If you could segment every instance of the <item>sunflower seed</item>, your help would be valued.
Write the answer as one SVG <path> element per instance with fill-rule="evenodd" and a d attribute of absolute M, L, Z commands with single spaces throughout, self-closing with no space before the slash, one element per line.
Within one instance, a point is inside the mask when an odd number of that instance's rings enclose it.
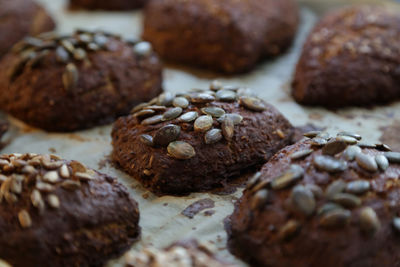
<path fill-rule="evenodd" d="M 336 137 L 337 142 L 338 141 L 342 141 L 349 145 L 352 145 L 357 144 L 358 140 L 357 142 L 357 139 L 354 138 L 349 136 L 340 136 Z"/>
<path fill-rule="evenodd" d="M 301 166 L 293 164 L 291 165 L 290 165 L 289 169 L 279 176 L 274 179 L 270 184 L 272 189 L 276 190 L 283 189 L 289 186 L 290 186 L 300 180 L 304 175 L 304 170 Z"/>
<path fill-rule="evenodd" d="M 51 183 L 55 183 L 59 180 L 59 176 L 57 172 L 55 171 L 49 171 L 51 172 L 47 172 L 43 177 L 43 181 Z"/>
<path fill-rule="evenodd" d="M 384 155 L 388 160 L 391 163 L 400 163 L 400 152 L 385 152 Z"/>
<path fill-rule="evenodd" d="M 344 161 L 338 160 L 328 156 L 326 156 L 319 155 L 314 157 L 313 162 L 317 169 L 318 169 L 322 171 L 326 171 L 332 173 L 345 171 L 347 168 L 347 163 Z"/>
<path fill-rule="evenodd" d="M 307 149 L 303 150 L 297 151 L 291 154 L 290 157 L 293 160 L 302 159 L 310 155 L 314 150 L 310 149 Z"/>
<path fill-rule="evenodd" d="M 75 49 L 74 45 L 68 40 L 63 40 L 60 42 L 63 47 L 70 53 L 73 54 Z"/>
<path fill-rule="evenodd" d="M 196 154 L 194 148 L 189 144 L 185 142 L 181 141 L 176 141 L 170 143 L 167 148 L 168 153 L 173 157 L 179 159 L 189 159 L 195 156 Z"/>
<path fill-rule="evenodd" d="M 225 115 L 225 111 L 221 108 L 215 107 L 206 107 L 201 109 L 202 113 L 209 115 L 216 118 L 220 118 L 221 116 Z"/>
<path fill-rule="evenodd" d="M 323 227 L 329 228 L 342 227 L 346 225 L 349 221 L 351 217 L 351 213 L 349 210 L 341 209 L 335 209 L 325 213 L 321 218 L 320 221 L 320 225 Z"/>
<path fill-rule="evenodd" d="M 219 129 L 210 129 L 205 135 L 205 143 L 208 144 L 213 144 L 218 142 L 222 140 L 222 131 Z"/>
<path fill-rule="evenodd" d="M 333 210 L 342 209 L 343 209 L 343 207 L 337 204 L 328 202 L 328 203 L 325 204 L 318 209 L 317 214 L 318 216 L 322 216 L 327 213 Z"/>
<path fill-rule="evenodd" d="M 375 160 L 380 170 L 385 171 L 387 170 L 389 166 L 389 162 L 387 158 L 383 155 L 376 155 L 375 158 Z"/>
<path fill-rule="evenodd" d="M 346 187 L 346 192 L 359 195 L 363 194 L 370 190 L 370 183 L 369 181 L 361 180 L 356 180 L 358 181 L 353 181 L 348 183 Z"/>
<path fill-rule="evenodd" d="M 210 86 L 210 90 L 216 91 L 220 90 L 223 86 L 223 85 L 220 81 L 216 80 L 215 80 L 211 82 Z"/>
<path fill-rule="evenodd" d="M 214 101 L 215 99 L 215 97 L 210 94 L 204 93 L 196 93 L 192 95 L 191 96 L 191 101 L 194 103 L 209 103 Z"/>
<path fill-rule="evenodd" d="M 149 106 L 149 103 L 145 103 L 147 102 L 139 104 L 138 105 L 133 108 L 132 107 L 131 113 L 133 114 L 139 111 L 148 106 Z"/>
<path fill-rule="evenodd" d="M 94 179 L 94 177 L 93 173 L 85 172 L 75 172 L 74 175 L 82 181 L 89 181 Z"/>
<path fill-rule="evenodd" d="M 313 195 L 316 199 L 320 199 L 322 198 L 324 194 L 322 189 L 318 186 L 314 184 L 308 184 L 304 186 L 306 187 L 305 188 L 309 190 L 313 193 Z"/>
<path fill-rule="evenodd" d="M 56 209 L 60 207 L 60 202 L 59 198 L 55 195 L 54 194 L 50 194 L 47 198 L 47 199 L 49 206 Z"/>
<path fill-rule="evenodd" d="M 252 198 L 251 201 L 250 206 L 252 210 L 256 210 L 262 207 L 267 203 L 268 197 L 268 190 L 266 189 L 261 189 L 263 190 L 259 190 Z"/>
<path fill-rule="evenodd" d="M 362 152 L 362 149 L 358 146 L 348 146 L 344 152 L 343 153 L 344 158 L 349 161 L 353 161 L 355 159 L 356 155 Z"/>
<path fill-rule="evenodd" d="M 63 164 L 60 169 L 60 176 L 63 178 L 69 178 L 70 176 L 70 174 L 68 168 L 66 164 Z"/>
<path fill-rule="evenodd" d="M 245 96 L 240 98 L 240 104 L 246 108 L 250 110 L 256 111 L 260 112 L 265 110 L 266 108 L 266 106 L 264 102 L 260 99 L 253 97 L 247 97 Z"/>
<path fill-rule="evenodd" d="M 381 151 L 385 151 L 388 152 L 393 150 L 388 146 L 388 145 L 380 143 L 381 144 L 376 144 L 376 149 L 377 149 Z"/>
<path fill-rule="evenodd" d="M 76 87 L 78 82 L 79 76 L 77 67 L 73 63 L 69 63 L 66 67 L 64 72 L 62 76 L 62 79 L 64 87 L 66 90 L 70 90 Z"/>
<path fill-rule="evenodd" d="M 152 45 L 148 42 L 143 41 L 138 43 L 133 46 L 133 50 L 136 55 L 144 57 L 147 56 L 151 55 L 152 51 Z"/>
<path fill-rule="evenodd" d="M 28 228 L 32 226 L 32 221 L 30 216 L 28 212 L 24 209 L 18 213 L 18 216 L 19 222 L 22 228 Z"/>
<path fill-rule="evenodd" d="M 163 114 L 162 121 L 167 121 L 172 120 L 176 118 L 181 115 L 182 111 L 182 108 L 180 107 L 175 107 L 170 109 Z"/>
<path fill-rule="evenodd" d="M 233 121 L 230 117 L 226 117 L 224 121 L 223 121 L 221 126 L 222 132 L 222 133 L 224 137 L 227 141 L 231 141 L 234 135 L 234 125 Z"/>
<path fill-rule="evenodd" d="M 135 117 L 140 118 L 146 118 L 150 116 L 155 114 L 155 111 L 151 109 L 144 109 L 140 111 L 139 111 L 134 114 Z"/>
<path fill-rule="evenodd" d="M 297 185 L 299 186 L 294 187 L 291 193 L 290 197 L 292 206 L 295 211 L 305 215 L 306 216 L 310 216 L 314 211 L 316 207 L 316 203 L 312 192 L 308 189 L 301 185 Z"/>
<path fill-rule="evenodd" d="M 61 183 L 61 187 L 62 187 L 67 190 L 71 190 L 71 191 L 79 189 L 81 186 L 80 182 L 78 181 L 70 180 L 66 180 Z"/>
<path fill-rule="evenodd" d="M 165 107 L 171 106 L 175 97 L 173 93 L 169 92 L 165 92 L 160 95 L 159 96 L 157 101 L 157 105 L 162 106 L 167 106 Z"/>
<path fill-rule="evenodd" d="M 178 126 L 173 124 L 169 124 L 165 126 L 156 131 L 153 141 L 154 145 L 159 146 L 166 146 L 171 142 L 175 141 L 179 138 L 181 130 L 182 129 Z"/>
<path fill-rule="evenodd" d="M 330 199 L 334 202 L 341 205 L 341 206 L 352 209 L 361 205 L 361 199 L 354 195 L 346 193 L 339 193 L 335 195 Z"/>
<path fill-rule="evenodd" d="M 392 223 L 395 230 L 399 233 L 400 233 L 400 218 L 398 217 L 394 217 Z"/>
<path fill-rule="evenodd" d="M 335 139 L 328 141 L 326 145 L 322 148 L 322 154 L 326 155 L 333 156 L 345 150 L 348 144 L 345 142 L 341 140 Z"/>
<path fill-rule="evenodd" d="M 347 185 L 343 180 L 339 179 L 340 180 L 337 180 L 332 183 L 326 188 L 325 193 L 326 198 L 330 199 L 335 195 L 339 193 L 343 192 Z"/>
<path fill-rule="evenodd" d="M 373 234 L 378 231 L 381 225 L 376 213 L 373 209 L 369 207 L 366 207 L 361 209 L 360 214 L 360 224 L 361 230 L 368 234 Z"/>
<path fill-rule="evenodd" d="M 256 172 L 248 182 L 246 188 L 249 189 L 250 189 L 257 184 L 261 176 L 261 172 L 257 172 L 257 174 Z"/>
<path fill-rule="evenodd" d="M 12 177 L 10 181 L 10 185 L 9 185 L 10 187 L 9 188 L 11 192 L 17 194 L 21 194 L 22 190 L 22 180 L 20 179 L 15 178 L 17 177 Z"/>
<path fill-rule="evenodd" d="M 151 125 L 156 124 L 162 122 L 162 119 L 163 115 L 157 115 L 153 116 L 142 121 L 141 124 L 144 125 Z"/>
<path fill-rule="evenodd" d="M 316 138 L 311 139 L 311 144 L 312 146 L 316 146 L 321 147 L 327 144 L 328 141 L 326 139 L 318 137 L 314 137 Z"/>
<path fill-rule="evenodd" d="M 356 155 L 355 159 L 359 166 L 365 170 L 370 172 L 374 172 L 378 171 L 378 166 L 375 160 L 372 156 L 361 153 L 360 153 Z"/>
<path fill-rule="evenodd" d="M 205 131 L 210 130 L 213 124 L 213 120 L 211 116 L 207 115 L 204 115 L 197 118 L 194 123 L 194 127 L 195 131 Z"/>
<path fill-rule="evenodd" d="M 36 184 L 36 188 L 40 191 L 47 192 L 51 192 L 55 190 L 55 187 L 53 185 L 46 183 L 38 181 Z"/>
<path fill-rule="evenodd" d="M 43 211 L 45 206 L 44 201 L 43 201 L 41 193 L 38 190 L 34 189 L 31 194 L 30 196 L 32 204 L 35 207 L 40 211 Z"/>
<path fill-rule="evenodd" d="M 299 233 L 301 229 L 301 223 L 295 220 L 289 220 L 279 231 L 279 238 L 284 241 L 288 241 L 295 237 Z"/>
<path fill-rule="evenodd" d="M 74 59 L 78 60 L 82 60 L 86 59 L 87 55 L 85 50 L 81 48 L 77 48 L 76 50 L 75 48 L 73 55 Z"/>
<path fill-rule="evenodd" d="M 314 138 L 320 135 L 321 133 L 321 131 L 312 131 L 305 133 L 302 135 L 308 138 Z"/>
<path fill-rule="evenodd" d="M 221 90 L 216 92 L 216 99 L 220 101 L 227 102 L 231 102 L 235 101 L 237 97 L 236 93 L 230 90 Z"/>
<path fill-rule="evenodd" d="M 345 136 L 353 138 L 357 140 L 361 140 L 362 138 L 362 136 L 358 134 L 350 132 L 348 132 L 342 131 L 344 132 L 340 132 L 336 135 L 339 136 Z"/>
<path fill-rule="evenodd" d="M 185 123 L 193 121 L 198 117 L 198 113 L 194 111 L 190 111 L 190 112 L 185 113 L 180 116 L 178 120 L 182 122 L 187 122 Z"/>
<path fill-rule="evenodd" d="M 183 108 L 187 108 L 189 105 L 189 101 L 184 97 L 177 97 L 175 98 L 174 98 L 173 102 L 173 106 Z"/>
<path fill-rule="evenodd" d="M 233 113 L 228 113 L 224 115 L 217 119 L 218 122 L 222 123 L 225 119 L 227 117 L 228 117 L 233 120 L 234 125 L 238 125 L 239 124 L 243 121 L 243 117 L 241 115 Z"/>
<path fill-rule="evenodd" d="M 149 135 L 145 134 L 141 134 L 139 138 L 140 142 L 148 146 L 152 146 L 151 147 L 154 145 L 153 141 L 153 137 Z"/>

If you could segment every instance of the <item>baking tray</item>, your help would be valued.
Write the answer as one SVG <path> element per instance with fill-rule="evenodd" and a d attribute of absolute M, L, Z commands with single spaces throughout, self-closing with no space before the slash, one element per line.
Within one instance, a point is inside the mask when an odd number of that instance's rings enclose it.
<path fill-rule="evenodd" d="M 189 238 L 195 238 L 207 245 L 218 254 L 228 260 L 245 267 L 245 264 L 234 258 L 226 249 L 226 235 L 222 221 L 233 211 L 233 203 L 241 196 L 242 188 L 231 194 L 198 193 L 183 197 L 157 197 L 145 190 L 134 180 L 119 170 L 115 169 L 109 161 L 109 156 L 112 150 L 110 137 L 111 125 L 99 127 L 90 130 L 65 134 L 50 134 L 30 127 L 13 118 L 9 118 L 12 123 L 11 130 L 7 137 L 11 143 L 2 150 L 3 154 L 17 152 L 54 153 L 64 158 L 78 160 L 90 167 L 118 178 L 123 183 L 128 186 L 133 196 L 139 203 L 141 216 L 142 238 L 131 249 L 138 249 L 144 245 L 153 245 L 157 247 L 164 247 L 177 240 Z M 397 133 L 400 129 L 400 102 L 389 105 L 367 109 L 350 108 L 333 111 L 320 108 L 305 108 L 294 102 L 290 95 L 290 83 L 295 65 L 300 54 L 303 42 L 320 15 L 328 9 L 354 2 L 376 2 L 398 6 L 390 1 L 308 0 L 303 0 L 301 4 L 301 24 L 295 41 L 292 47 L 286 54 L 261 64 L 253 71 L 244 75 L 225 77 L 219 77 L 212 73 L 167 65 L 164 74 L 164 88 L 168 91 L 177 92 L 186 91 L 192 88 L 207 88 L 211 80 L 217 78 L 227 84 L 251 87 L 262 98 L 276 107 L 296 126 L 301 127 L 313 125 L 324 128 L 333 133 L 343 129 L 362 133 L 366 140 L 372 142 L 383 141 L 400 151 L 400 138 Z M 58 23 L 58 31 L 62 33 L 72 32 L 74 28 L 101 29 L 118 33 L 125 37 L 139 37 L 141 32 L 142 13 L 138 11 L 132 12 L 69 12 L 66 8 L 66 2 L 62 0 L 39 0 L 48 8 Z M 190 218 L 181 213 L 190 205 L 205 198 L 208 208 Z M 106 264 L 110 266 L 120 266 L 121 259 L 117 259 Z"/>

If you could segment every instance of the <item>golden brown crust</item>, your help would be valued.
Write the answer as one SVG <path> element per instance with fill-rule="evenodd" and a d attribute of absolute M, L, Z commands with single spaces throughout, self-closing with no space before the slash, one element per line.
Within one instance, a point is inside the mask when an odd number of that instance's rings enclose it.
<path fill-rule="evenodd" d="M 250 70 L 259 61 L 268 56 L 275 56 L 283 52 L 291 43 L 296 31 L 298 22 L 298 9 L 295 2 L 291 0 L 247 0 L 243 1 L 233 0 L 221 0 L 217 1 L 207 0 L 156 0 L 150 2 L 145 9 L 144 31 L 143 38 L 152 42 L 157 52 L 164 58 L 171 61 L 197 66 L 228 73 L 236 73 Z"/>
<path fill-rule="evenodd" d="M 400 97 L 400 71 L 399 67 L 400 59 L 400 16 L 382 7 L 370 6 L 356 6 L 335 11 L 326 15 L 316 26 L 304 46 L 303 53 L 299 61 L 293 83 L 293 97 L 300 103 L 310 105 L 319 105 L 331 107 L 370 105 L 389 102 Z"/>

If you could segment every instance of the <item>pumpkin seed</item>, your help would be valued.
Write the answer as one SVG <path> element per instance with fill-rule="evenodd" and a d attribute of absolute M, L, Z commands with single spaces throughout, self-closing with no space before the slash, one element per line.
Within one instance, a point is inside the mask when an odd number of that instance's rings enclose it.
<path fill-rule="evenodd" d="M 227 141 L 231 141 L 234 135 L 234 125 L 233 121 L 230 117 L 226 117 L 224 121 L 223 121 L 221 126 L 222 132 L 222 133 L 224 137 Z"/>
<path fill-rule="evenodd" d="M 321 131 L 310 131 L 305 133 L 302 135 L 308 138 L 314 138 L 320 135 L 321 133 Z"/>
<path fill-rule="evenodd" d="M 357 154 L 362 153 L 362 149 L 358 146 L 348 146 L 344 152 L 343 153 L 344 158 L 349 161 L 353 161 L 355 158 Z"/>
<path fill-rule="evenodd" d="M 208 144 L 213 144 L 219 142 L 221 139 L 222 141 L 222 131 L 219 129 L 210 129 L 205 135 L 205 143 Z"/>
<path fill-rule="evenodd" d="M 173 106 L 182 108 L 183 109 L 188 107 L 189 105 L 189 101 L 184 97 L 178 97 L 174 98 L 173 102 Z"/>
<path fill-rule="evenodd" d="M 391 163 L 400 163 L 400 152 L 385 152 L 384 155 L 388 160 Z"/>
<path fill-rule="evenodd" d="M 170 143 L 167 148 L 168 153 L 173 157 L 179 159 L 189 159 L 195 156 L 196 154 L 194 148 L 189 144 L 185 142 L 181 141 L 176 141 Z"/>
<path fill-rule="evenodd" d="M 376 213 L 373 209 L 369 207 L 366 207 L 361 209 L 360 214 L 360 226 L 362 231 L 368 234 L 373 234 L 378 231 L 381 225 L 378 217 Z"/>
<path fill-rule="evenodd" d="M 151 125 L 156 124 L 162 121 L 162 119 L 163 115 L 157 115 L 153 116 L 142 121 L 141 124 L 144 125 Z"/>
<path fill-rule="evenodd" d="M 293 208 L 295 211 L 305 215 L 306 216 L 310 216 L 314 211 L 316 207 L 316 203 L 312 192 L 308 189 L 301 185 L 297 185 L 299 186 L 294 187 L 291 193 L 290 200 L 291 198 L 291 204 Z"/>
<path fill-rule="evenodd" d="M 219 90 L 221 91 L 217 91 L 216 95 L 216 99 L 220 101 L 227 102 L 232 102 L 236 100 L 237 96 L 235 92 L 230 90 Z"/>
<path fill-rule="evenodd" d="M 351 145 L 357 144 L 358 140 L 352 137 L 348 136 L 340 136 L 336 137 L 336 140 L 345 142 L 346 144 Z"/>
<path fill-rule="evenodd" d="M 146 118 L 150 116 L 155 114 L 155 111 L 150 109 L 144 109 L 134 114 L 135 117 L 142 118 Z"/>
<path fill-rule="evenodd" d="M 298 181 L 303 178 L 304 174 L 304 170 L 301 166 L 293 164 L 291 165 L 290 165 L 289 169 L 279 176 L 274 179 L 271 183 L 270 185 L 272 189 L 277 190 L 283 189 L 290 186 Z"/>
<path fill-rule="evenodd" d="M 252 210 L 256 210 L 262 207 L 267 203 L 268 197 L 269 194 L 267 189 L 261 189 L 263 190 L 259 190 L 252 198 L 251 201 L 250 206 Z"/>
<path fill-rule="evenodd" d="M 191 95 L 191 101 L 194 103 L 209 103 L 214 101 L 215 99 L 216 98 L 212 95 L 207 93 L 196 93 Z"/>
<path fill-rule="evenodd" d="M 40 65 L 49 53 L 49 50 L 45 50 L 37 54 L 37 56 L 33 58 L 28 62 L 27 66 L 31 68 L 34 68 Z"/>
<path fill-rule="evenodd" d="M 204 107 L 206 108 L 202 108 L 201 110 L 204 114 L 209 115 L 213 117 L 218 118 L 224 115 L 225 115 L 225 111 L 221 108 L 215 107 Z"/>
<path fill-rule="evenodd" d="M 238 88 L 237 91 L 237 95 L 240 97 L 256 97 L 256 96 L 255 92 L 251 89 L 246 87 L 241 87 L 243 88 Z M 232 88 L 229 89 L 232 90 Z"/>
<path fill-rule="evenodd" d="M 392 223 L 395 230 L 399 233 L 400 233 L 400 218 L 398 217 L 394 217 Z"/>
<path fill-rule="evenodd" d="M 376 144 L 376 149 L 377 149 L 381 151 L 385 151 L 388 152 L 393 150 L 388 146 L 388 145 L 380 143 L 381 144 Z"/>
<path fill-rule="evenodd" d="M 210 90 L 216 91 L 220 90 L 223 86 L 223 85 L 220 81 L 216 80 L 215 80 L 211 82 L 210 86 Z"/>
<path fill-rule="evenodd" d="M 141 56 L 143 57 L 148 56 L 152 53 L 152 45 L 148 42 L 143 41 L 138 43 L 133 46 L 133 50 L 136 55 Z"/>
<path fill-rule="evenodd" d="M 309 190 L 313 193 L 313 195 L 316 199 L 320 199 L 322 198 L 324 194 L 322 189 L 318 186 L 314 184 L 308 184 L 304 186 L 306 187 L 305 188 Z"/>
<path fill-rule="evenodd" d="M 157 131 L 154 136 L 153 141 L 154 145 L 159 146 L 166 146 L 171 142 L 175 141 L 179 138 L 181 130 L 182 129 L 178 126 L 173 124 L 169 124 L 169 125 L 164 126 L 158 130 Z"/>
<path fill-rule="evenodd" d="M 175 97 L 171 92 L 164 92 L 158 97 L 157 104 L 160 106 L 171 106 Z"/>
<path fill-rule="evenodd" d="M 327 144 L 328 141 L 326 139 L 318 137 L 314 137 L 316 138 L 311 139 L 311 145 L 314 146 L 321 147 Z"/>
<path fill-rule="evenodd" d="M 303 150 L 297 151 L 291 154 L 290 157 L 293 160 L 302 159 L 310 155 L 314 150 L 310 149 L 307 149 Z"/>
<path fill-rule="evenodd" d="M 180 116 L 182 112 L 182 108 L 180 107 L 175 107 L 170 109 L 163 114 L 162 121 L 165 121 L 172 120 Z"/>
<path fill-rule="evenodd" d="M 75 49 L 74 45 L 70 42 L 72 41 L 67 40 L 63 40 L 60 42 L 63 47 L 70 53 L 73 54 Z"/>
<path fill-rule="evenodd" d="M 336 155 L 336 154 L 340 153 L 346 149 L 348 145 L 347 143 L 341 140 L 337 139 L 333 139 L 329 141 L 328 141 L 326 145 L 322 148 L 322 154 L 332 156 Z"/>
<path fill-rule="evenodd" d="M 145 134 L 142 134 L 142 136 L 141 134 L 139 138 L 140 142 L 141 142 L 146 145 L 148 146 L 152 146 L 154 145 L 153 141 L 153 137 L 149 135 Z"/>
<path fill-rule="evenodd" d="M 167 107 L 165 106 L 154 105 L 150 105 L 146 107 L 146 109 L 150 109 L 156 111 L 163 111 L 167 110 Z"/>
<path fill-rule="evenodd" d="M 367 148 L 374 149 L 377 147 L 375 146 L 377 145 L 368 143 L 362 142 L 358 142 L 360 143 L 356 144 L 362 148 Z"/>
<path fill-rule="evenodd" d="M 207 115 L 204 115 L 197 118 L 194 123 L 194 127 L 195 131 L 207 131 L 211 128 L 213 124 L 213 120 L 211 116 Z"/>
<path fill-rule="evenodd" d="M 253 111 L 257 111 L 260 112 L 265 110 L 266 108 L 266 106 L 264 102 L 260 99 L 253 97 L 252 97 L 245 96 L 240 98 L 240 104 L 246 108 Z"/>
<path fill-rule="evenodd" d="M 349 132 L 343 131 L 344 132 L 340 132 L 336 135 L 339 136 L 344 136 L 353 138 L 357 140 L 361 140 L 362 138 L 362 136 L 356 133 Z"/>
<path fill-rule="evenodd" d="M 346 170 L 347 168 L 347 163 L 344 161 L 338 160 L 334 158 L 327 156 L 326 156 L 319 155 L 314 157 L 313 162 L 317 169 L 331 173 L 341 172 Z"/>
<path fill-rule="evenodd" d="M 92 51 L 96 51 L 100 49 L 100 47 L 95 43 L 89 43 L 88 45 L 87 43 L 87 48 Z"/>
<path fill-rule="evenodd" d="M 335 195 L 339 193 L 343 192 L 347 185 L 343 180 L 339 179 L 340 180 L 337 180 L 332 183 L 326 188 L 325 193 L 326 198 L 330 199 Z"/>
<path fill-rule="evenodd" d="M 325 204 L 318 209 L 317 214 L 318 216 L 322 216 L 328 212 L 332 211 L 333 210 L 339 209 L 343 209 L 343 207 L 339 205 L 334 203 L 329 202 Z"/>
<path fill-rule="evenodd" d="M 346 187 L 346 192 L 348 192 L 352 194 L 355 194 L 360 195 L 365 193 L 370 190 L 370 183 L 369 181 L 361 180 L 356 180 L 358 181 L 353 181 L 348 183 Z"/>
<path fill-rule="evenodd" d="M 233 120 L 234 125 L 237 125 L 241 123 L 243 119 L 243 117 L 241 115 L 233 113 L 228 113 L 224 115 L 217 119 L 218 122 L 222 123 L 225 119 L 227 117 L 231 117 L 229 118 Z"/>
<path fill-rule="evenodd" d="M 320 220 L 320 224 L 322 227 L 329 228 L 343 227 L 344 226 L 349 222 L 351 217 L 351 213 L 349 210 L 341 209 L 334 209 L 332 210 L 327 212 L 322 216 Z"/>
<path fill-rule="evenodd" d="M 189 111 L 191 112 L 184 113 L 184 114 L 180 116 L 178 120 L 182 122 L 187 122 L 185 123 L 193 121 L 198 117 L 198 113 L 194 111 Z"/>
<path fill-rule="evenodd" d="M 387 158 L 383 155 L 376 155 L 375 158 L 375 160 L 380 170 L 385 171 L 387 170 L 389 166 L 389 162 Z"/>
<path fill-rule="evenodd" d="M 378 166 L 375 160 L 372 156 L 361 153 L 357 154 L 355 159 L 359 166 L 365 170 L 370 172 L 374 172 L 378 171 Z"/>
<path fill-rule="evenodd" d="M 14 80 L 20 75 L 25 67 L 27 62 L 32 59 L 36 56 L 36 53 L 34 52 L 28 52 L 24 54 L 23 54 L 20 59 L 18 59 L 16 63 L 12 66 L 7 74 L 8 74 L 9 79 L 13 81 Z"/>
<path fill-rule="evenodd" d="M 77 67 L 73 63 L 69 63 L 66 67 L 62 77 L 63 84 L 65 89 L 69 91 L 70 90 L 76 87 L 78 82 L 79 76 Z"/>
<path fill-rule="evenodd" d="M 354 195 L 346 193 L 339 193 L 335 195 L 330 199 L 334 202 L 341 205 L 341 206 L 352 209 L 361 205 L 361 199 Z"/>
<path fill-rule="evenodd" d="M 99 47 L 104 48 L 108 41 L 108 38 L 102 34 L 101 34 L 98 33 L 94 35 L 93 40 Z"/>
<path fill-rule="evenodd" d="M 73 55 L 74 59 L 78 60 L 82 60 L 86 59 L 87 55 L 85 50 L 81 48 L 77 48 L 76 50 L 75 48 Z"/>
<path fill-rule="evenodd" d="M 139 111 L 148 106 L 149 106 L 149 103 L 145 103 L 147 102 L 139 104 L 138 105 L 133 108 L 132 107 L 131 113 L 133 114 Z"/>
<path fill-rule="evenodd" d="M 288 241 L 295 237 L 297 235 L 298 235 L 301 229 L 301 225 L 300 222 L 297 221 L 292 219 L 293 220 L 289 220 L 279 231 L 279 238 L 284 241 Z"/>

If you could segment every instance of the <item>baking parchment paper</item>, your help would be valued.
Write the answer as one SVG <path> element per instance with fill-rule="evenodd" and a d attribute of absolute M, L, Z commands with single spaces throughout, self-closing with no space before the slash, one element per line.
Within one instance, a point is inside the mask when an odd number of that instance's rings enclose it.
<path fill-rule="evenodd" d="M 90 130 L 67 134 L 51 134 L 29 127 L 11 117 L 12 127 L 8 137 L 12 142 L 0 152 L 5 153 L 20 152 L 53 153 L 68 159 L 73 159 L 83 162 L 88 166 L 118 178 L 123 183 L 129 187 L 133 197 L 139 202 L 141 216 L 142 238 L 131 249 L 138 249 L 144 245 L 153 245 L 157 247 L 164 247 L 179 239 L 194 238 L 209 246 L 223 258 L 241 265 L 246 266 L 226 251 L 226 235 L 223 225 L 224 218 L 232 213 L 235 200 L 241 196 L 242 188 L 229 195 L 219 195 L 208 193 L 199 193 L 184 197 L 157 197 L 143 189 L 136 181 L 112 166 L 107 159 L 112 149 L 110 135 L 111 125 L 95 128 Z M 295 65 L 300 54 L 303 42 L 320 14 L 333 7 L 350 3 L 350 0 L 303 0 L 301 4 L 301 23 L 295 43 L 287 53 L 277 58 L 267 61 L 248 74 L 230 77 L 220 77 L 208 72 L 167 65 L 164 74 L 164 88 L 169 91 L 176 92 L 186 91 L 192 88 L 207 88 L 210 81 L 216 78 L 228 84 L 252 87 L 261 97 L 275 106 L 296 126 L 302 126 L 311 123 L 319 127 L 325 127 L 332 133 L 342 130 L 356 131 L 362 134 L 367 141 L 376 142 L 383 136 L 386 142 L 400 150 L 400 138 L 397 133 L 400 129 L 400 102 L 389 105 L 367 109 L 353 108 L 331 111 L 320 108 L 305 108 L 295 103 L 290 95 L 290 82 Z M 142 15 L 141 11 L 129 12 L 69 12 L 65 7 L 67 3 L 62 0 L 40 0 L 54 16 L 58 23 L 58 31 L 63 33 L 72 32 L 74 28 L 101 29 L 118 33 L 126 37 L 140 37 Z M 190 219 L 180 213 L 189 205 L 201 199 L 210 199 L 215 202 L 215 207 L 207 209 Z M 107 266 L 120 266 L 121 258 L 110 262 Z M 390 3 L 390 1 L 356 0 L 352 2 L 369 2 Z"/>

